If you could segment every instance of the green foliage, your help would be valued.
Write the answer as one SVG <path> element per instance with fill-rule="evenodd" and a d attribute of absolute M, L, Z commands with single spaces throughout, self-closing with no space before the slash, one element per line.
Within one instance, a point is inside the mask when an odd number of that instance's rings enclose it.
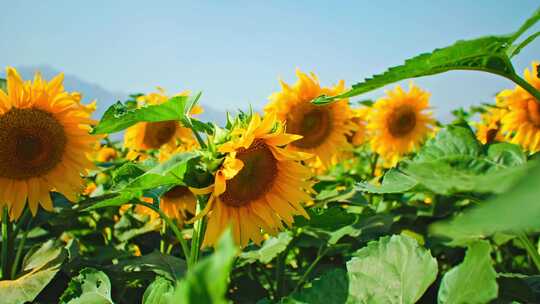
<path fill-rule="evenodd" d="M 457 125 L 449 125 L 424 145 L 413 159 L 402 162 L 398 169 L 389 170 L 385 175 L 382 183 L 379 187 L 365 183 L 359 183 L 359 190 L 371 193 L 397 193 L 411 191 L 415 189 L 427 191 L 438 194 L 447 195 L 466 192 L 477 193 L 502 193 L 511 187 L 527 172 L 526 157 L 519 147 L 506 143 L 493 144 L 485 151 L 469 128 Z"/>
<path fill-rule="evenodd" d="M 430 252 L 422 247 L 413 239 L 405 236 L 395 235 L 380 238 L 378 241 L 370 242 L 367 247 L 360 249 L 347 264 L 349 279 L 349 296 L 348 303 L 402 303 L 411 304 L 416 302 L 433 282 L 437 275 L 437 260 L 431 256 Z"/>
<path fill-rule="evenodd" d="M 513 187 L 503 194 L 467 211 L 463 214 L 449 221 L 445 221 L 431 225 L 431 232 L 434 234 L 448 237 L 457 241 L 462 241 L 490 235 L 496 232 L 507 231 L 517 232 L 527 229 L 536 229 L 540 228 L 538 220 L 540 213 L 540 205 L 536 204 L 540 191 L 538 186 L 540 182 L 540 166 L 536 162 L 533 167 L 527 170 L 518 184 Z"/>
<path fill-rule="evenodd" d="M 7 92 L 7 83 L 5 79 L 1 78 L 0 79 L 0 90 L 4 90 L 2 91 Z"/>
<path fill-rule="evenodd" d="M 144 293 L 142 303 L 145 304 L 169 304 L 172 297 L 173 296 L 174 286 L 173 282 L 162 277 L 158 276 L 147 288 Z"/>
<path fill-rule="evenodd" d="M 240 260 L 239 265 L 242 265 L 248 263 L 253 263 L 257 261 L 265 264 L 271 261 L 287 248 L 288 244 L 290 243 L 293 238 L 290 234 L 291 233 L 283 232 L 276 237 L 273 237 L 265 241 L 263 245 L 259 248 L 255 250 L 246 251 L 241 253 L 239 257 Z"/>
<path fill-rule="evenodd" d="M 111 297 L 111 284 L 106 274 L 101 271 L 91 268 L 84 268 L 79 273 L 79 275 L 71 280 L 66 290 L 60 299 L 60 304 L 113 304 Z"/>
<path fill-rule="evenodd" d="M 288 296 L 288 297 L 284 299 L 279 303 L 286 304 L 325 304 L 332 303 L 337 304 L 342 303 L 346 303 L 348 295 L 348 283 L 347 272 L 342 269 L 331 269 L 323 274 L 321 277 L 315 279 L 311 282 L 311 286 L 305 288 Z"/>
<path fill-rule="evenodd" d="M 467 251 L 464 261 L 459 265 L 451 269 L 443 276 L 440 288 L 438 294 L 438 303 L 443 304 L 474 303 L 487 303 L 498 296 L 498 285 L 496 279 L 497 275 L 493 267 L 490 255 L 491 248 L 488 242 L 484 241 L 479 241 L 470 245 Z"/>
<path fill-rule="evenodd" d="M 151 105 L 137 109 L 125 104 L 118 102 L 107 109 L 99 123 L 93 130 L 93 134 L 105 134 L 117 132 L 127 128 L 139 122 L 179 121 L 188 126 L 191 125 L 191 118 L 188 116 L 192 108 L 197 102 L 201 95 L 200 93 L 192 96 L 177 96 L 172 98 L 163 104 L 155 105 Z"/>
<path fill-rule="evenodd" d="M 28 302 L 33 302 L 38 295 L 49 283 L 60 269 L 67 255 L 66 251 L 60 243 L 51 240 L 44 243 L 40 246 L 36 247 L 27 254 L 22 264 L 23 274 L 13 280 L 4 280 L 0 281 L 0 293 L 2 303 L 11 304 L 20 304 Z"/>
<path fill-rule="evenodd" d="M 509 57 L 518 53 L 526 44 L 522 46 L 514 46 L 513 42 L 520 37 L 523 32 L 539 20 L 537 10 L 529 20 L 517 31 L 511 35 L 490 36 L 469 40 L 461 40 L 448 47 L 437 49 L 432 52 L 419 55 L 409 59 L 402 65 L 390 68 L 382 74 L 374 76 L 352 86 L 352 89 L 339 95 L 330 97 L 322 96 L 314 100 L 314 104 L 326 104 L 344 98 L 356 96 L 401 80 L 437 74 L 453 70 L 473 70 L 486 72 L 499 75 L 511 79 L 515 78 L 515 72 Z"/>
<path fill-rule="evenodd" d="M 176 303 L 184 303 L 188 304 L 193 303 L 227 303 L 225 296 L 227 290 L 229 274 L 232 268 L 233 262 L 237 252 L 230 230 L 223 234 L 219 241 L 213 254 L 209 257 L 203 259 L 192 269 L 187 273 L 185 278 L 178 282 L 173 298 Z"/>

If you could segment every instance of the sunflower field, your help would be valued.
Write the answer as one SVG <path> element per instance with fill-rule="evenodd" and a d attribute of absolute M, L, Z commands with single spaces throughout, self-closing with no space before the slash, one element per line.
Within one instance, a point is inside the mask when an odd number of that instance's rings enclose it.
<path fill-rule="evenodd" d="M 540 63 L 535 62 L 522 74 L 516 71 L 510 60 L 537 37 L 540 33 L 526 34 L 540 18 L 539 9 L 516 32 L 461 41 L 409 59 L 402 64 L 349 87 L 341 80 L 330 86 L 322 85 L 315 74 L 296 70 L 296 83 L 281 82 L 281 89 L 270 96 L 264 109 L 228 114 L 225 126 L 199 119 L 201 93 L 186 91 L 170 95 L 162 89 L 146 94 L 136 94 L 109 107 L 99 121 L 91 118 L 97 103 L 84 104 L 81 93 L 65 91 L 62 74 L 47 80 L 37 73 L 33 80 L 24 80 L 14 68 L 6 67 L 6 79 L 0 80 L 0 177 L 1 259 L 0 303 L 124 304 L 227 303 L 441 303 L 540 303 L 540 86 Z M 453 121 L 446 125 L 434 119 L 428 90 L 410 82 L 408 87 L 395 86 L 395 82 L 454 70 L 467 70 L 495 74 L 516 84 L 498 93 L 492 102 L 453 110 Z M 361 99 L 362 94 L 385 86 L 389 89 L 375 100 Z"/>

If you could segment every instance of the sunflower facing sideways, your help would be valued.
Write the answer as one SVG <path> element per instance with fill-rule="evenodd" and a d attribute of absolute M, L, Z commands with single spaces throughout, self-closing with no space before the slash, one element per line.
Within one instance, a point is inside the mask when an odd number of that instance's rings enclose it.
<path fill-rule="evenodd" d="M 208 223 L 203 245 L 208 246 L 215 244 L 222 232 L 231 224 L 234 238 L 236 243 L 243 247 L 252 239 L 258 245 L 263 239 L 263 232 L 274 236 L 283 226 L 283 222 L 289 225 L 293 224 L 293 216 L 298 215 L 309 217 L 301 204 L 310 200 L 309 194 L 312 190 L 311 171 L 299 162 L 313 157 L 306 153 L 288 150 L 282 147 L 300 138 L 300 136 L 285 133 L 282 124 L 276 119 L 275 115 L 267 115 L 262 121 L 258 114 L 253 114 L 248 124 L 238 126 L 231 131 L 233 138 L 219 147 L 219 151 L 225 155 L 224 162 L 216 173 L 213 191 L 206 207 L 198 216 L 202 216 L 208 212 Z"/>
<path fill-rule="evenodd" d="M 288 149 L 311 153 L 317 156 L 311 162 L 312 167 L 319 163 L 324 167 L 328 167 L 337 154 L 345 150 L 349 150 L 351 147 L 347 140 L 347 136 L 352 134 L 355 127 L 351 120 L 353 114 L 346 99 L 322 106 L 313 105 L 310 101 L 321 95 L 334 96 L 345 91 L 344 81 L 340 81 L 335 87 L 321 87 L 317 78 L 314 74 L 308 75 L 297 70 L 296 74 L 299 79 L 295 85 L 291 86 L 281 81 L 282 91 L 273 94 L 269 97 L 270 102 L 265 108 L 265 113 L 275 113 L 278 119 L 286 123 L 287 132 L 304 136 L 288 145 Z"/>
<path fill-rule="evenodd" d="M 523 149 L 532 153 L 540 151 L 540 103 L 529 93 L 517 85 L 514 90 L 505 90 L 498 94 L 498 106 L 507 107 L 508 111 L 501 121 L 502 126 L 501 129 L 512 143 L 519 144 Z M 538 62 L 533 62 L 532 66 L 532 70 L 526 69 L 524 73 L 526 81 L 539 91 L 540 89 L 540 79 L 538 76 Z"/>
<path fill-rule="evenodd" d="M 179 142 L 185 145 L 198 145 L 190 129 L 183 126 L 177 121 L 163 121 L 161 122 L 141 122 L 129 127 L 126 131 L 124 139 L 124 146 L 134 151 L 139 151 L 165 149 L 172 151 L 176 148 Z M 160 104 L 166 102 L 169 98 L 161 88 L 158 88 L 159 92 L 139 97 L 137 100 L 139 106 Z M 201 106 L 195 106 L 190 114 L 199 114 L 203 112 Z M 186 91 L 180 93 L 174 96 L 186 96 L 190 93 Z"/>
<path fill-rule="evenodd" d="M 429 107 L 429 94 L 411 83 L 409 91 L 405 92 L 399 85 L 394 90 L 388 91 L 386 96 L 378 100 L 373 106 L 368 117 L 368 123 L 367 128 L 371 138 L 370 143 L 372 150 L 378 154 L 383 158 L 385 166 L 390 167 L 395 166 L 402 156 L 415 150 L 432 130 L 435 121 L 430 112 L 426 111 Z"/>
<path fill-rule="evenodd" d="M 8 206 L 11 220 L 19 218 L 27 202 L 31 212 L 35 215 L 40 204 L 45 210 L 52 210 L 53 205 L 48 191 L 55 190 L 62 193 L 70 200 L 75 200 L 78 193 L 83 190 L 83 181 L 80 174 L 94 166 L 88 157 L 97 145 L 97 137 L 91 136 L 88 132 L 94 121 L 90 119 L 88 108 L 81 104 L 79 94 L 65 92 L 63 86 L 63 74 L 58 75 L 49 82 L 44 81 L 39 74 L 36 74 L 33 82 L 22 80 L 15 69 L 7 67 L 7 94 L 0 89 L 0 203 Z"/>
<path fill-rule="evenodd" d="M 489 144 L 495 141 L 500 142 L 504 141 L 505 138 L 501 130 L 501 121 L 504 116 L 507 112 L 507 109 L 502 108 L 491 107 L 486 112 L 481 115 L 481 122 L 476 125 L 476 135 L 479 141 L 483 144 Z"/>

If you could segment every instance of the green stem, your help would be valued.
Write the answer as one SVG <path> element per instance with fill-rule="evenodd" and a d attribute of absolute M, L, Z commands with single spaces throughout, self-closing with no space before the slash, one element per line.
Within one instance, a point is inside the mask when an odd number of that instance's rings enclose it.
<path fill-rule="evenodd" d="M 529 256 L 532 260 L 536 267 L 539 272 L 540 270 L 540 256 L 536 247 L 530 240 L 526 234 L 521 232 L 518 236 L 518 238 L 522 243 L 524 245 L 527 252 Z"/>
<path fill-rule="evenodd" d="M 13 232 L 10 236 L 12 240 L 16 239 L 19 232 L 22 227 L 25 226 L 29 218 L 31 218 L 31 214 L 29 208 L 25 208 L 23 213 L 16 226 Z"/>
<path fill-rule="evenodd" d="M 379 154 L 375 154 L 373 161 L 371 165 L 371 178 L 373 178 L 375 174 L 377 166 L 377 165 L 379 158 Z"/>
<path fill-rule="evenodd" d="M 152 209 L 153 210 L 158 213 L 159 213 L 160 216 L 172 230 L 178 240 L 180 244 L 185 257 L 186 261 L 189 261 L 190 254 L 189 249 L 187 243 L 182 234 L 180 230 L 174 223 L 161 209 L 157 207 L 153 204 L 148 203 L 139 201 L 134 201 L 131 203 L 142 205 Z"/>
<path fill-rule="evenodd" d="M 206 222 L 204 217 L 194 223 L 194 227 L 192 241 L 190 258 L 189 263 L 192 267 L 196 264 L 199 258 L 200 254 L 200 248 L 206 227 Z M 197 216 L 204 208 L 204 206 L 208 200 L 208 196 L 198 196 L 197 203 L 196 212 Z"/>
<path fill-rule="evenodd" d="M 527 82 L 527 81 L 516 74 L 515 74 L 511 76 L 513 77 L 507 77 L 532 95 L 536 100 L 536 101 L 540 103 L 540 91 L 539 91 L 534 87 Z"/>
<path fill-rule="evenodd" d="M 297 291 L 305 282 L 308 277 L 315 267 L 324 256 L 326 254 L 327 250 L 327 249 L 322 250 L 322 247 L 320 247 L 316 258 L 310 265 L 306 271 L 304 273 L 298 282 L 294 290 L 293 289 L 293 293 Z"/>
<path fill-rule="evenodd" d="M 162 228 L 160 232 L 161 239 L 160 242 L 160 251 L 161 253 L 165 253 L 165 242 L 164 237 L 166 237 L 166 222 L 164 221 L 162 225 Z"/>
<path fill-rule="evenodd" d="M 9 279 L 9 270 L 8 272 L 9 264 L 9 260 L 8 262 L 9 254 L 8 227 L 10 225 L 8 213 L 8 208 L 4 206 L 3 210 L 2 219 L 2 259 L 1 263 L 2 269 L 2 279 L 4 280 Z"/>
<path fill-rule="evenodd" d="M 31 217 L 26 226 L 26 228 L 20 241 L 18 245 L 16 254 L 14 262 L 12 267 L 11 274 L 11 278 L 15 278 L 22 256 L 23 249 L 29 232 L 31 228 L 31 226 L 33 222 L 33 218 Z"/>

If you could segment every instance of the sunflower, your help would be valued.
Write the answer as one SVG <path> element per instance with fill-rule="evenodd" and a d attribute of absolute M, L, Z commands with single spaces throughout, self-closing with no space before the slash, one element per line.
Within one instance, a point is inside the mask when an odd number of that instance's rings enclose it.
<path fill-rule="evenodd" d="M 282 91 L 274 93 L 269 97 L 270 102 L 265 108 L 265 113 L 274 113 L 279 120 L 286 122 L 287 132 L 300 135 L 302 138 L 288 145 L 288 149 L 307 152 L 317 156 L 311 160 L 311 165 L 319 164 L 325 167 L 331 166 L 333 157 L 342 151 L 350 149 L 350 145 L 347 140 L 347 136 L 353 133 L 354 126 L 351 120 L 353 116 L 347 99 L 340 100 L 334 103 L 322 106 L 313 105 L 310 101 L 321 95 L 334 96 L 345 91 L 344 81 L 340 81 L 335 87 L 321 87 L 317 78 L 314 74 L 308 75 L 297 70 L 298 82 L 292 87 L 281 81 Z"/>
<path fill-rule="evenodd" d="M 370 107 L 364 107 L 362 108 L 352 110 L 353 116 L 351 120 L 355 127 L 353 133 L 347 136 L 348 142 L 355 146 L 359 146 L 363 144 L 366 140 L 367 133 L 366 132 L 366 127 L 367 121 L 366 119 L 369 113 Z"/>
<path fill-rule="evenodd" d="M 55 190 L 61 192 L 70 200 L 75 200 L 78 193 L 83 190 L 83 180 L 80 174 L 94 166 L 88 157 L 96 146 L 97 138 L 89 134 L 90 125 L 95 122 L 89 118 L 90 112 L 80 102 L 79 94 L 64 92 L 62 74 L 55 77 L 49 82 L 43 80 L 40 74 L 36 74 L 33 82 L 28 81 L 24 82 L 14 68 L 7 68 L 7 94 L 0 89 L 0 203 L 5 204 L 9 207 L 10 216 L 12 220 L 19 218 L 27 202 L 32 214 L 35 215 L 40 204 L 45 210 L 52 210 L 53 205 L 48 191 Z"/>
<path fill-rule="evenodd" d="M 514 90 L 505 90 L 500 93 L 498 97 L 499 105 L 507 107 L 508 113 L 501 119 L 501 130 L 507 137 L 512 143 L 521 145 L 526 151 L 533 153 L 540 151 L 540 101 L 537 100 L 525 90 L 517 85 Z M 538 90 L 540 90 L 540 79 L 538 76 L 538 62 L 533 62 L 532 66 L 532 70 L 526 69 L 524 72 L 524 76 L 528 83 Z"/>
<path fill-rule="evenodd" d="M 204 240 L 204 245 L 213 245 L 227 226 L 231 225 L 235 241 L 243 247 L 251 240 L 258 244 L 263 240 L 264 233 L 275 235 L 283 226 L 283 221 L 290 226 L 293 222 L 293 215 L 308 216 L 301 204 L 310 200 L 309 194 L 312 190 L 311 171 L 299 162 L 313 157 L 306 153 L 287 150 L 282 147 L 300 138 L 300 136 L 285 133 L 282 124 L 277 121 L 275 115 L 268 115 L 261 121 L 259 114 L 253 114 L 247 128 L 240 126 L 232 130 L 234 137 L 228 142 L 220 146 L 218 151 L 225 154 L 224 162 L 216 173 L 213 191 L 206 207 L 198 216 L 199 217 L 209 212 L 207 229 Z"/>
<path fill-rule="evenodd" d="M 106 146 L 102 146 L 97 153 L 97 155 L 96 160 L 100 162 L 108 162 L 112 161 L 117 157 L 117 153 L 116 149 Z"/>
<path fill-rule="evenodd" d="M 159 122 L 141 122 L 129 127 L 126 131 L 124 139 L 124 146 L 134 151 L 130 156 L 139 155 L 139 152 L 146 150 L 156 150 L 162 148 L 172 151 L 176 148 L 179 142 L 185 145 L 196 145 L 197 143 L 191 130 L 183 126 L 177 121 L 163 121 Z M 140 96 L 137 100 L 138 106 L 160 104 L 165 102 L 170 99 L 165 93 L 163 89 L 158 88 L 158 92 Z M 203 113 L 201 106 L 195 106 L 190 113 L 193 115 Z M 187 96 L 190 92 L 184 91 L 174 96 Z"/>
<path fill-rule="evenodd" d="M 177 185 L 168 190 L 160 199 L 160 208 L 169 218 L 176 219 L 179 224 L 183 224 L 186 219 L 191 215 L 195 214 L 196 205 L 197 201 L 195 196 L 190 190 L 187 186 Z"/>
<path fill-rule="evenodd" d="M 407 93 L 399 85 L 392 91 L 386 91 L 387 96 L 376 101 L 368 117 L 368 122 L 367 129 L 371 136 L 370 145 L 373 151 L 377 153 L 383 158 L 385 165 L 390 167 L 395 165 L 399 161 L 400 157 L 415 150 L 420 144 L 433 130 L 434 121 L 431 112 L 426 111 L 429 107 L 429 94 L 411 83 Z"/>
<path fill-rule="evenodd" d="M 507 109 L 501 108 L 491 107 L 486 112 L 481 115 L 481 122 L 476 125 L 476 135 L 479 141 L 486 145 L 495 141 L 500 142 L 504 141 L 505 137 L 503 135 L 501 131 L 501 121 L 504 116 L 507 112 Z"/>

